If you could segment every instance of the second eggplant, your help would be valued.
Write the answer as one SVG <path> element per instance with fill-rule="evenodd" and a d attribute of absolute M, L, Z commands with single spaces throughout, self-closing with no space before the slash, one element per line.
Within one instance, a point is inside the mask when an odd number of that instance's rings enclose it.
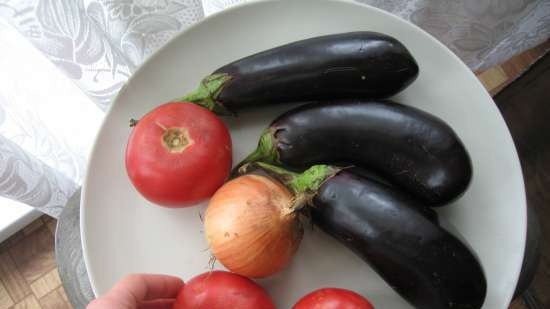
<path fill-rule="evenodd" d="M 430 206 L 441 206 L 457 198 L 468 188 L 472 175 L 472 166 L 470 158 L 462 142 L 450 126 L 440 119 L 416 108 L 388 101 L 341 100 L 306 104 L 285 113 L 273 121 L 261 136 L 257 149 L 246 158 L 239 166 L 246 163 L 258 161 L 298 168 L 302 168 L 321 163 L 341 163 L 345 165 L 356 165 L 376 172 L 393 184 L 407 191 Z"/>

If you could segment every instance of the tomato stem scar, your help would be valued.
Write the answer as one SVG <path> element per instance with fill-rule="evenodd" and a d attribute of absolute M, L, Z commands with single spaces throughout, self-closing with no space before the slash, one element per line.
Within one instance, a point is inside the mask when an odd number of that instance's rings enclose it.
<path fill-rule="evenodd" d="M 176 128 L 164 128 L 165 132 L 163 133 L 161 141 L 163 145 L 169 152 L 174 153 L 181 153 L 189 146 L 194 142 L 190 137 L 187 129 L 183 128 L 179 128 L 175 127 Z M 157 125 L 162 127 L 158 122 Z"/>

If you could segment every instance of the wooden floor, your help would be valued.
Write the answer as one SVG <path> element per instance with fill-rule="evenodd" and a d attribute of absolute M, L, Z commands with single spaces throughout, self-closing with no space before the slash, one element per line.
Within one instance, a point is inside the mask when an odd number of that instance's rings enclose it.
<path fill-rule="evenodd" d="M 55 220 L 44 216 L 0 244 L 0 309 L 72 309 L 62 287 L 55 263 L 54 250 L 54 240 Z M 550 40 L 540 46 L 515 57 L 503 64 L 481 72 L 476 73 L 482 82 L 491 94 L 495 94 L 518 77 L 536 60 L 550 48 Z M 548 288 L 550 284 L 548 265 L 544 264 L 540 271 L 544 273 L 538 274 L 535 280 L 539 287 Z M 520 299 L 511 305 L 510 309 L 520 309 L 525 308 Z M 550 288 L 540 295 L 549 295 Z"/>
<path fill-rule="evenodd" d="M 476 72 L 476 74 L 485 87 L 493 96 L 520 76 L 537 60 L 547 52 L 550 50 L 550 40 L 547 40 L 546 42 L 530 50 L 528 50 L 518 55 L 498 66 L 492 67 L 484 71 Z"/>
<path fill-rule="evenodd" d="M 0 309 L 72 309 L 63 290 L 56 266 L 54 252 L 54 236 L 56 221 L 44 215 L 22 230 L 11 237 L 0 245 Z"/>

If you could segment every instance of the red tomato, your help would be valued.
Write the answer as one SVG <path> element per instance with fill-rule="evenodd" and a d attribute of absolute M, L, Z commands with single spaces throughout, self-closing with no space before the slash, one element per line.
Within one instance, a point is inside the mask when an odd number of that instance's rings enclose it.
<path fill-rule="evenodd" d="M 174 102 L 161 105 L 148 113 L 140 119 L 130 135 L 126 151 L 126 167 L 128 175 L 136 189 L 147 199 L 159 205 L 170 207 L 180 207 L 189 206 L 210 197 L 224 182 L 229 173 L 232 162 L 231 140 L 228 130 L 224 124 L 216 115 L 204 108 L 191 103 Z"/>
<path fill-rule="evenodd" d="M 227 309 L 231 308 L 238 309 L 276 309 L 271 299 L 264 289 L 248 278 L 233 273 L 222 271 L 215 271 L 202 274 L 192 279 L 180 290 L 175 303 L 172 309 Z"/>
<path fill-rule="evenodd" d="M 323 288 L 308 294 L 302 298 L 294 305 L 292 309 L 372 309 L 374 308 L 367 299 L 356 293 L 348 290 L 335 288 Z"/>

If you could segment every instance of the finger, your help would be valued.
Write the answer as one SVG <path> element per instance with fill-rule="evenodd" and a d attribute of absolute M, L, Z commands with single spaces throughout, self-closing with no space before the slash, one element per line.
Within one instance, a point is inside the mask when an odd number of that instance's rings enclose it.
<path fill-rule="evenodd" d="M 103 305 L 99 299 L 94 299 L 87 305 L 86 309 L 99 309 Z"/>
<path fill-rule="evenodd" d="M 132 309 L 129 304 L 124 304 L 119 302 L 114 299 L 111 299 L 102 297 L 92 301 L 87 305 L 86 309 L 114 309 L 112 308 L 121 309 Z"/>
<path fill-rule="evenodd" d="M 183 285 L 183 281 L 179 278 L 171 276 L 147 274 L 134 274 L 126 277 L 119 281 L 108 294 L 107 296 L 114 296 L 117 298 L 123 298 L 124 303 L 130 302 L 136 305 L 143 301 L 158 299 L 166 299 L 175 298 Z"/>
<path fill-rule="evenodd" d="M 158 300 L 148 301 L 142 303 L 139 308 L 140 309 L 171 309 L 175 301 L 175 299 L 162 299 Z"/>

